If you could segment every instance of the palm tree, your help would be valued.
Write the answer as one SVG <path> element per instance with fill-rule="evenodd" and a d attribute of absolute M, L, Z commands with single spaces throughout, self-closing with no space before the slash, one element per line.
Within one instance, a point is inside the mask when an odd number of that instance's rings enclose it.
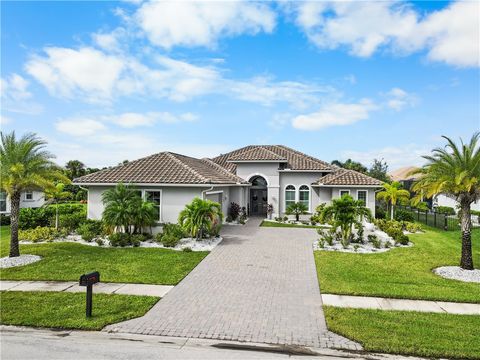
<path fill-rule="evenodd" d="M 56 185 L 49 189 L 46 189 L 45 192 L 46 197 L 52 202 L 56 204 L 56 205 L 55 228 L 58 229 L 59 223 L 59 212 L 58 205 L 60 201 L 66 199 L 72 195 L 70 192 L 64 190 L 65 186 L 65 184 L 59 181 Z"/>
<path fill-rule="evenodd" d="M 55 157 L 45 149 L 47 142 L 32 133 L 25 134 L 19 139 L 17 139 L 14 132 L 8 134 L 0 133 L 1 140 L 0 151 L 0 187 L 9 195 L 11 204 L 11 226 L 10 257 L 16 257 L 20 255 L 18 243 L 18 223 L 20 207 L 20 199 L 22 191 L 33 188 L 38 188 L 43 190 L 52 188 L 55 180 L 68 182 L 70 180 L 62 174 L 61 169 L 51 160 Z"/>
<path fill-rule="evenodd" d="M 179 223 L 185 230 L 189 232 L 192 238 L 195 237 L 197 240 L 202 238 L 205 231 L 211 232 L 217 221 L 221 222 L 223 218 L 223 215 L 221 211 L 221 206 L 219 203 L 208 200 L 204 200 L 197 197 L 193 199 L 191 203 L 186 205 L 179 215 Z"/>
<path fill-rule="evenodd" d="M 400 188 L 403 186 L 398 182 L 394 182 L 390 184 L 388 183 L 383 183 L 383 190 L 377 193 L 377 199 L 381 200 L 385 200 L 390 207 L 390 216 L 393 221 L 394 215 L 394 208 L 398 201 L 408 201 L 410 197 L 410 191 Z"/>
<path fill-rule="evenodd" d="M 135 231 L 141 231 L 144 227 L 149 227 L 151 233 L 151 227 L 157 222 L 158 218 L 154 203 L 147 201 L 142 201 L 140 198 L 138 202 L 133 208 L 133 222 L 135 227 Z"/>
<path fill-rule="evenodd" d="M 78 160 L 71 160 L 66 163 L 65 167 L 69 176 L 72 180 L 78 177 L 85 175 L 86 173 L 85 165 L 80 161 Z"/>
<path fill-rule="evenodd" d="M 454 196 L 460 205 L 459 215 L 462 235 L 462 249 L 460 265 L 463 269 L 470 270 L 474 269 L 472 254 L 471 239 L 471 204 L 480 199 L 480 148 L 478 144 L 480 133 L 476 132 L 472 137 L 469 143 L 465 145 L 461 139 L 459 144 L 454 143 L 450 138 L 443 136 L 447 143 L 444 148 L 437 148 L 432 150 L 432 155 L 423 157 L 428 161 L 423 167 L 413 172 L 422 176 L 413 184 L 413 190 L 418 192 L 423 191 L 427 197 L 432 197 L 438 194 L 443 193 Z"/>
<path fill-rule="evenodd" d="M 135 208 L 141 200 L 137 190 L 133 187 L 119 182 L 115 187 L 107 190 L 102 195 L 102 201 L 105 207 L 102 214 L 102 218 L 106 224 L 114 228 L 115 231 L 119 229 L 124 232 L 129 233 L 130 231 L 130 226 L 134 224 L 133 215 Z"/>
<path fill-rule="evenodd" d="M 299 222 L 299 219 L 300 215 L 306 214 L 308 210 L 308 207 L 304 204 L 299 202 L 291 204 L 287 207 L 286 212 L 287 215 L 295 215 L 296 221 Z"/>
<path fill-rule="evenodd" d="M 324 208 L 321 214 L 321 222 L 332 222 L 335 228 L 340 226 L 342 238 L 345 243 L 348 243 L 351 237 L 353 228 L 354 225 L 361 226 L 361 221 L 365 218 L 370 220 L 372 216 L 370 211 L 361 200 L 354 200 L 350 195 L 346 194 L 339 198 L 332 200 L 332 204 Z"/>

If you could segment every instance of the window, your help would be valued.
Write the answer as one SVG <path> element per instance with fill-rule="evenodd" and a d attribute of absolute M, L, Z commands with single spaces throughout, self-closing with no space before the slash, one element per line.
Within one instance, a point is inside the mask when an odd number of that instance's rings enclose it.
<path fill-rule="evenodd" d="M 30 201 L 34 200 L 33 199 L 33 193 L 32 191 L 29 191 L 25 192 L 25 200 Z"/>
<path fill-rule="evenodd" d="M 357 193 L 357 200 L 362 201 L 364 204 L 365 206 L 367 203 L 367 191 L 365 190 L 358 190 Z"/>
<path fill-rule="evenodd" d="M 160 210 L 161 202 L 161 192 L 159 191 L 154 191 L 146 190 L 145 193 L 145 201 L 147 201 L 151 202 L 155 204 L 156 213 L 156 217 L 158 221 L 161 221 L 161 217 L 160 219 L 161 214 Z"/>
<path fill-rule="evenodd" d="M 0 194 L 0 212 L 6 212 L 7 195 L 6 192 L 1 191 Z"/>
<path fill-rule="evenodd" d="M 340 193 L 339 194 L 341 198 L 343 195 L 350 195 L 350 190 L 340 190 Z"/>
<path fill-rule="evenodd" d="M 285 189 L 285 208 L 288 208 L 290 205 L 295 203 L 296 188 L 292 185 L 288 185 Z"/>
<path fill-rule="evenodd" d="M 308 210 L 310 210 L 310 190 L 308 186 L 306 185 L 301 185 L 299 189 L 299 202 L 303 204 L 307 207 Z"/>
<path fill-rule="evenodd" d="M 253 187 L 267 187 L 267 183 L 265 179 L 264 178 L 260 176 L 256 176 L 251 180 L 252 186 Z"/>

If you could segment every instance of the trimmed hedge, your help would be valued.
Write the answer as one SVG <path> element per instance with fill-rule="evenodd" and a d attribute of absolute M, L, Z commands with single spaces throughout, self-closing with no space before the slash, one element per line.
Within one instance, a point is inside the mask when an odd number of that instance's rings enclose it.
<path fill-rule="evenodd" d="M 46 227 L 55 225 L 56 205 L 48 205 L 48 206 L 37 208 L 24 208 L 20 209 L 19 218 L 19 229 L 33 229 L 37 227 Z M 65 203 L 61 204 L 58 204 L 59 222 L 59 226 L 65 228 L 72 230 L 77 228 L 81 223 L 85 222 L 87 217 L 86 204 L 74 203 Z"/>

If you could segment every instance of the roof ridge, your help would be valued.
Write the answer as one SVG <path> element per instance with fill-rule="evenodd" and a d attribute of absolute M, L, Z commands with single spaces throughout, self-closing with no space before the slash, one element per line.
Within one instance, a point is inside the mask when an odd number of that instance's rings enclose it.
<path fill-rule="evenodd" d="M 237 180 L 243 180 L 243 179 L 229 171 L 209 158 L 203 158 L 199 160 L 201 160 L 207 162 L 226 175 L 233 179 Z"/>
<path fill-rule="evenodd" d="M 236 154 L 228 156 L 227 160 L 241 156 L 257 151 L 259 149 L 266 152 L 270 155 L 272 155 L 277 158 L 281 158 L 282 160 L 286 160 L 286 157 L 285 157 L 274 152 L 265 147 L 265 145 L 255 145 L 248 149 L 242 152 L 237 152 Z"/>
<path fill-rule="evenodd" d="M 269 145 L 261 145 L 259 146 L 258 146 L 272 154 L 277 155 L 275 156 L 279 156 L 285 159 L 287 158 L 274 152 L 267 148 L 265 147 Z"/>
<path fill-rule="evenodd" d="M 306 157 L 311 160 L 315 162 L 320 162 L 318 163 L 326 164 L 329 168 L 331 165 L 327 162 L 302 152 L 289 147 L 284 145 L 269 145 L 277 148 L 283 148 L 283 150 L 289 151 L 302 156 Z"/>
<path fill-rule="evenodd" d="M 343 175 L 349 170 L 347 169 L 341 168 L 337 170 L 338 174 L 336 175 L 335 176 L 335 172 L 329 174 L 332 176 L 332 178 L 328 181 L 333 181 Z M 328 175 L 328 174 L 326 175 L 327 177 Z M 321 180 L 321 179 L 322 178 L 318 179 Z"/>
<path fill-rule="evenodd" d="M 178 159 L 176 155 L 178 155 L 182 156 L 184 155 L 168 152 L 168 151 L 164 153 L 167 155 L 183 167 L 189 171 L 194 174 L 208 183 L 211 183 L 211 179 L 209 179 L 202 175 L 197 171 L 189 166 L 179 159 Z M 185 156 L 185 157 L 199 161 L 198 160 L 200 159 L 191 158 L 187 156 Z"/>

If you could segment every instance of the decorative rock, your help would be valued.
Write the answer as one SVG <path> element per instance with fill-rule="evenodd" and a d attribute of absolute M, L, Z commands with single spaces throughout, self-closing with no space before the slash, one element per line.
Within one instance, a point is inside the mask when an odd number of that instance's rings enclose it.
<path fill-rule="evenodd" d="M 443 266 L 445 267 L 440 267 L 433 270 L 434 273 L 444 278 L 466 282 L 480 283 L 480 269 L 470 270 L 465 270 L 457 266 Z"/>
<path fill-rule="evenodd" d="M 3 268 L 8 268 L 27 265 L 41 260 L 41 257 L 36 255 L 21 255 L 17 257 L 6 257 L 0 258 L 0 268 L 5 269 Z"/>

